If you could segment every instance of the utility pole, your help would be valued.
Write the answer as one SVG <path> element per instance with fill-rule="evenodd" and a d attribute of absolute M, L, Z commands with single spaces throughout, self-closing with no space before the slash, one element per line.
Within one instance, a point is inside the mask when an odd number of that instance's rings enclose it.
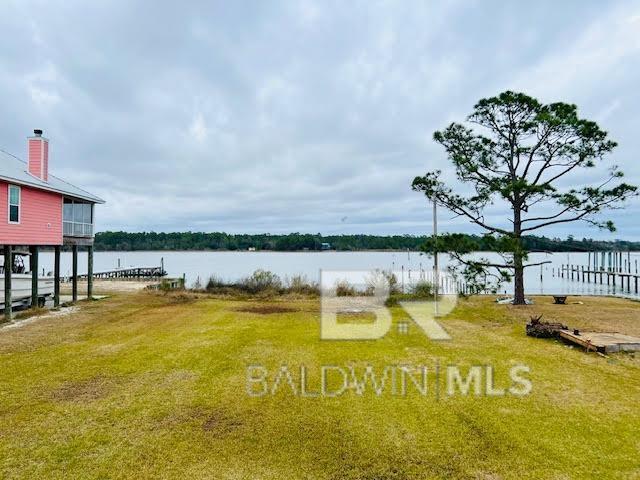
<path fill-rule="evenodd" d="M 439 314 L 438 309 L 439 279 L 438 251 L 437 242 L 437 237 L 438 233 L 437 226 L 437 204 L 434 196 L 433 203 L 433 235 L 434 257 L 434 269 L 435 283 L 434 288 L 435 300 L 434 304 L 435 312 L 436 317 Z"/>

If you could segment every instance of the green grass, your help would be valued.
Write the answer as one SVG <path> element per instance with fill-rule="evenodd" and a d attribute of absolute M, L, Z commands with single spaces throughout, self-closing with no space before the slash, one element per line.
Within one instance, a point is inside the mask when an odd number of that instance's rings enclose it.
<path fill-rule="evenodd" d="M 100 302 L 83 303 L 80 312 L 68 316 L 40 320 L 18 329 L 0 330 L 0 478 L 253 478 L 274 479 L 305 478 L 341 479 L 466 478 L 476 479 L 559 478 L 640 478 L 640 356 L 622 354 L 604 358 L 554 341 L 526 338 L 523 326 L 529 314 L 538 313 L 584 328 L 596 328 L 602 317 L 609 328 L 618 315 L 622 331 L 635 334 L 640 324 L 640 304 L 617 299 L 583 299 L 584 305 L 550 306 L 547 298 L 536 299 L 539 305 L 527 307 L 500 306 L 480 298 L 464 300 L 442 322 L 453 338 L 447 342 L 430 342 L 412 323 L 406 336 L 394 329 L 378 341 L 319 341 L 319 300 L 239 301 L 144 293 L 116 296 Z M 527 397 L 447 396 L 443 390 L 436 399 L 434 377 L 427 397 L 412 391 L 405 396 L 367 392 L 362 397 L 350 391 L 336 398 L 301 398 L 282 386 L 275 395 L 251 397 L 246 394 L 246 370 L 248 365 L 263 364 L 272 376 L 283 363 L 289 366 L 296 381 L 300 364 L 308 367 L 310 388 L 316 389 L 321 365 L 353 366 L 360 372 L 368 363 L 378 371 L 390 364 L 458 366 L 494 365 L 497 386 L 509 386 L 508 369 L 517 362 L 530 365 L 533 390 Z M 395 323 L 408 318 L 400 308 L 393 309 Z"/>

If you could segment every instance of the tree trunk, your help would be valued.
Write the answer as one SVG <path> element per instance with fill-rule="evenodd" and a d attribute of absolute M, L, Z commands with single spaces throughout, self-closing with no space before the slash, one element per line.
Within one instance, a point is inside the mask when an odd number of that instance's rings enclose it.
<path fill-rule="evenodd" d="M 523 276 L 524 272 L 523 264 L 522 259 L 522 254 L 518 252 L 514 252 L 514 298 L 513 305 L 525 305 L 525 296 Z"/>
<path fill-rule="evenodd" d="M 515 241 L 513 254 L 514 256 L 514 298 L 513 305 L 524 305 L 525 303 L 524 278 L 523 255 L 524 254 L 522 245 L 521 236 L 522 223 L 521 218 L 521 212 L 519 204 L 514 204 L 514 241 Z"/>

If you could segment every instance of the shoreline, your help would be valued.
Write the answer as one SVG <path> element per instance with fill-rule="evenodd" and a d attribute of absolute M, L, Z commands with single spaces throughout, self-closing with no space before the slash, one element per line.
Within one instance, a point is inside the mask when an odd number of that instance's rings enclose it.
<path fill-rule="evenodd" d="M 431 255 L 430 253 L 419 250 L 376 249 L 356 250 L 293 250 L 289 251 L 277 250 L 257 250 L 253 251 L 247 250 L 204 249 L 184 250 L 156 250 L 152 249 L 146 250 L 102 250 L 94 249 L 94 253 L 130 253 L 137 252 L 160 253 L 198 253 L 202 252 L 209 253 L 249 253 L 253 254 L 260 253 L 276 253 L 280 254 L 303 253 L 378 253 L 414 253 L 426 255 Z M 532 254 L 537 253 L 546 253 L 550 255 L 559 254 L 582 254 L 593 253 L 588 251 L 567 250 L 557 251 L 530 250 L 528 253 Z M 478 250 L 470 252 L 470 254 L 479 253 L 483 254 L 490 253 L 498 253 L 494 251 Z M 631 250 L 622 252 L 626 253 L 635 254 L 640 254 L 640 250 Z M 445 251 L 442 251 L 438 254 L 449 254 Z"/>

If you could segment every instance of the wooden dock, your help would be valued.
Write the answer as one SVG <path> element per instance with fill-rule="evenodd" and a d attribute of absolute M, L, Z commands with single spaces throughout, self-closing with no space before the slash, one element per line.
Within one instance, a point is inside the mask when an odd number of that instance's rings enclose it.
<path fill-rule="evenodd" d="M 167 273 L 162 266 L 155 266 L 153 267 L 130 267 L 118 268 L 103 271 L 93 272 L 93 278 L 100 279 L 151 279 L 165 277 Z M 87 274 L 79 274 L 77 279 L 87 279 Z"/>
<path fill-rule="evenodd" d="M 621 293 L 633 294 L 638 295 L 640 291 L 640 275 L 638 269 L 638 259 L 632 260 L 630 251 L 616 251 L 612 252 L 589 252 L 587 265 L 564 264 L 552 270 L 553 276 L 577 282 L 588 283 L 596 285 L 606 285 Z"/>
<path fill-rule="evenodd" d="M 600 270 L 591 270 L 583 266 L 569 265 L 564 264 L 556 270 L 558 278 L 565 278 L 572 281 L 619 287 L 621 292 L 639 294 L 639 274 L 621 271 L 598 269 Z"/>

